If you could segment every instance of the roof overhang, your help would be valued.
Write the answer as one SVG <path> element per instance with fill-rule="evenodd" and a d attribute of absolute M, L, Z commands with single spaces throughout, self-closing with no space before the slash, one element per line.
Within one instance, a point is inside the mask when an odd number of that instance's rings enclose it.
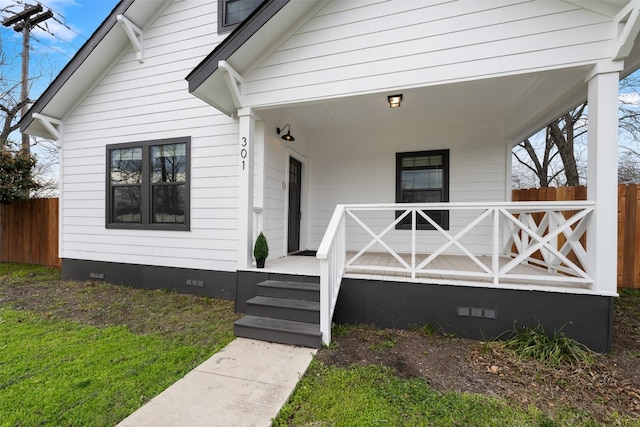
<path fill-rule="evenodd" d="M 124 15 L 126 19 L 143 29 L 161 9 L 165 7 L 169 0 L 157 1 L 147 1 L 121 0 L 109 15 L 32 106 L 20 122 L 20 130 L 24 133 L 49 139 L 57 139 L 57 135 L 51 132 L 51 127 L 37 117 L 46 117 L 61 122 L 65 117 L 82 99 L 89 89 L 95 86 L 100 77 L 111 67 L 116 59 L 131 45 L 131 41 L 125 30 L 118 23 L 118 15 Z"/>
<path fill-rule="evenodd" d="M 493 76 L 489 79 L 419 88 L 397 88 L 405 92 L 423 115 L 414 119 L 424 121 L 426 117 L 437 117 L 443 120 L 452 117 L 493 114 L 503 116 L 505 123 L 505 133 L 514 140 L 527 137 L 555 118 L 586 100 L 588 76 L 602 64 L 577 64 L 573 67 L 507 76 Z M 187 76 L 190 92 L 227 115 L 233 116 L 243 105 L 241 85 L 244 77 L 279 44 L 327 2 L 308 1 L 267 0 L 239 27 Z M 328 128 L 352 127 L 368 123 L 390 123 L 376 120 L 370 104 L 380 94 L 364 94 L 360 96 L 292 105 L 284 105 L 258 109 L 265 118 L 285 115 L 312 133 Z M 612 53 L 611 62 L 623 77 L 640 68 L 640 49 L 636 40 L 640 26 L 634 20 L 640 10 L 640 0 L 604 0 L 579 2 L 567 0 L 613 20 L 612 31 L 618 31 L 619 45 L 628 47 L 629 51 L 624 52 L 624 48 Z M 331 109 L 345 112 L 345 118 L 327 112 L 329 104 Z M 356 119 L 359 111 L 363 112 L 361 121 Z M 464 101 L 458 103 L 451 100 L 457 97 Z M 412 121 L 407 117 L 403 117 L 402 122 Z M 328 120 L 318 120 L 326 115 Z"/>
<path fill-rule="evenodd" d="M 234 116 L 238 108 L 237 92 L 230 85 L 241 84 L 241 76 L 246 74 L 285 37 L 286 37 L 306 21 L 305 17 L 326 4 L 328 0 L 301 1 L 279 0 L 265 0 L 254 12 L 204 59 L 186 78 L 191 93 L 229 116 Z M 234 74 L 230 79 L 229 73 Z"/>

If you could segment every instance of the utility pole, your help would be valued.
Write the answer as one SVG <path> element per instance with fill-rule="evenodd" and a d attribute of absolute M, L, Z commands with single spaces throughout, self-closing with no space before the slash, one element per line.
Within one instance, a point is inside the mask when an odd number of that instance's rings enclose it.
<path fill-rule="evenodd" d="M 28 111 L 29 69 L 30 33 L 32 28 L 38 24 L 45 21 L 53 16 L 53 13 L 49 10 L 43 13 L 42 5 L 38 4 L 34 6 L 25 5 L 24 11 L 18 13 L 11 17 L 5 19 L 2 23 L 3 26 L 8 27 L 12 26 L 16 32 L 22 32 L 23 36 L 22 57 L 21 94 L 20 103 L 21 101 L 21 117 L 24 117 Z M 22 133 L 22 150 L 27 153 L 30 153 L 30 144 L 29 135 Z"/>

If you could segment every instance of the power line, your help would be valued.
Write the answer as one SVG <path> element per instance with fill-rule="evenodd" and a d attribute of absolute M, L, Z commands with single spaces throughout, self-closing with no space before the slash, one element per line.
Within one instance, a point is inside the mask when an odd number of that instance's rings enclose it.
<path fill-rule="evenodd" d="M 69 59 L 72 59 L 72 55 L 70 55 L 67 53 L 51 45 L 45 43 L 34 35 L 32 35 L 32 38 L 41 45 L 55 52 L 64 56 Z M 75 46 L 71 45 L 72 44 L 66 43 L 68 44 L 76 49 Z M 65 40 L 58 38 L 63 41 Z"/>
<path fill-rule="evenodd" d="M 79 47 L 71 43 L 58 35 L 49 29 L 48 26 L 45 28 L 38 26 L 38 28 L 47 33 L 56 39 L 60 42 L 65 44 L 69 46 L 74 49 L 74 51 L 80 50 L 79 49 Z M 39 40 L 40 43 L 44 45 L 45 44 L 43 41 Z M 67 55 L 65 54 L 65 56 L 69 56 Z"/>
<path fill-rule="evenodd" d="M 85 41 L 89 40 L 86 36 L 80 33 L 66 23 L 66 18 L 63 14 L 52 8 L 48 5 L 39 0 L 35 0 L 36 3 L 44 7 L 45 7 L 53 13 L 52 19 L 77 36 L 81 38 Z M 57 39 L 61 42 L 68 45 L 77 51 L 80 47 L 73 44 L 61 37 L 57 34 L 49 29 L 48 26 L 44 28 L 38 24 L 38 28 L 46 32 Z M 14 6 L 20 5 L 25 6 L 28 4 L 21 0 L 14 0 Z M 8 11 L 11 5 L 0 11 L 1 12 Z M 47 46 L 44 42 L 40 41 L 41 44 Z M 65 54 L 68 58 L 70 56 Z"/>

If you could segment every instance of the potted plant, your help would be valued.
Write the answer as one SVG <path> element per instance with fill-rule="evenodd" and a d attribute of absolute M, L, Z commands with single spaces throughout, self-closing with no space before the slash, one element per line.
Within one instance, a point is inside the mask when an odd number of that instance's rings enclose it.
<path fill-rule="evenodd" d="M 257 268 L 264 268 L 266 258 L 268 257 L 269 251 L 267 240 L 262 231 L 257 238 L 255 243 L 254 250 L 254 257 L 256 260 L 256 264 Z"/>

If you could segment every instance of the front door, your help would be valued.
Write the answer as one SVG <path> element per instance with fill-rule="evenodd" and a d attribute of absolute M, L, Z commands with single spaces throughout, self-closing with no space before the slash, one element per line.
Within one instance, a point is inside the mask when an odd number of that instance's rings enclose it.
<path fill-rule="evenodd" d="M 290 158 L 289 173 L 289 196 L 288 229 L 288 253 L 296 252 L 300 250 L 300 234 L 301 212 L 301 195 L 302 163 L 293 158 Z"/>

